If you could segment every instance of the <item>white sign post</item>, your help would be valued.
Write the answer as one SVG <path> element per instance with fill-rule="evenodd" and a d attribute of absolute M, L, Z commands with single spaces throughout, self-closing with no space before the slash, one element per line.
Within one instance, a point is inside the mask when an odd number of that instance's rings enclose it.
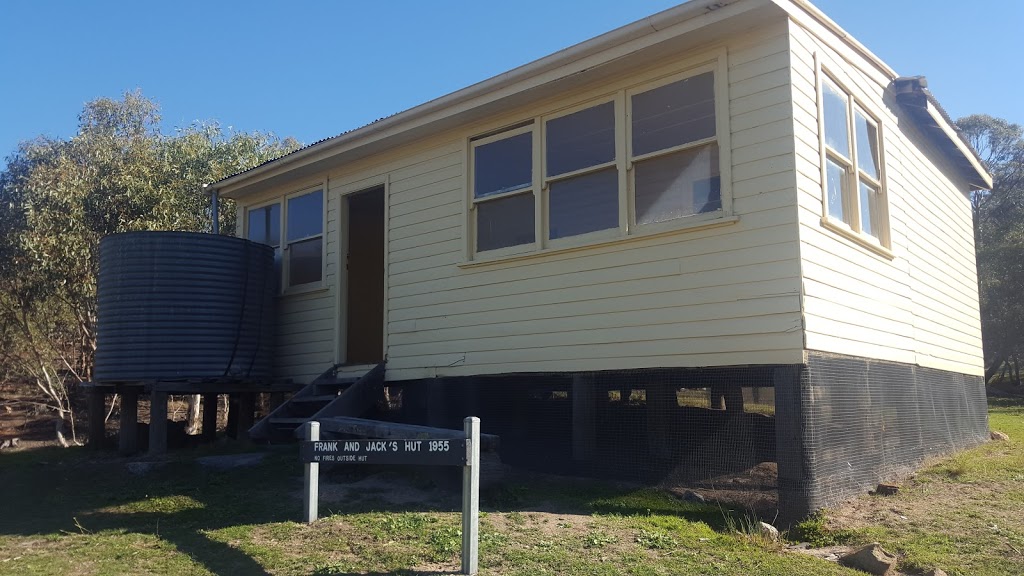
<path fill-rule="evenodd" d="M 468 416 L 464 421 L 465 438 L 452 440 L 401 439 L 345 441 L 320 441 L 320 423 L 313 421 L 306 425 L 306 441 L 300 447 L 300 456 L 304 464 L 304 498 L 303 521 L 310 524 L 318 518 L 318 494 L 319 466 L 320 462 L 341 463 L 427 465 L 455 465 L 463 467 L 462 547 L 461 555 L 462 574 L 472 576 L 478 574 L 479 546 L 479 477 L 480 455 L 480 418 Z"/>
<path fill-rule="evenodd" d="M 318 514 L 319 462 L 306 462 L 304 466 L 304 498 L 303 521 L 307 523 L 311 523 L 317 520 Z M 306 441 L 318 441 L 320 424 L 315 421 L 307 422 L 306 431 Z"/>
<path fill-rule="evenodd" d="M 479 477 L 480 455 L 480 419 L 476 417 L 467 417 L 464 421 L 464 429 L 468 442 L 467 462 L 463 469 L 462 543 L 462 573 L 468 575 L 476 575 L 478 571 L 479 515 Z"/>

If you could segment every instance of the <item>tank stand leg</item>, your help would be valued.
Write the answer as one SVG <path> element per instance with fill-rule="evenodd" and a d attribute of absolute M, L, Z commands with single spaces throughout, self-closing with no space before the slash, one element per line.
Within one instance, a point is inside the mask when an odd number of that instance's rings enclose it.
<path fill-rule="evenodd" d="M 88 446 L 94 449 L 101 449 L 103 444 L 105 433 L 105 392 L 101 389 L 97 388 L 93 388 L 89 391 L 88 398 L 88 411 L 89 431 Z"/>
<path fill-rule="evenodd" d="M 285 397 L 284 393 L 278 392 L 274 392 L 269 395 L 269 405 L 268 410 L 272 411 L 276 409 L 282 405 L 285 401 Z"/>
<path fill-rule="evenodd" d="M 121 391 L 120 425 L 119 438 L 119 453 L 123 455 L 131 455 L 138 451 L 138 428 L 137 424 L 138 416 L 138 390 L 129 388 Z"/>
<path fill-rule="evenodd" d="M 202 400 L 202 427 L 201 438 L 204 443 L 214 442 L 216 439 L 217 426 L 218 398 L 218 394 L 204 394 Z"/>
<path fill-rule="evenodd" d="M 577 374 L 573 377 L 570 395 L 572 403 L 572 451 L 574 460 L 587 461 L 593 457 L 596 447 L 595 389 L 596 383 L 593 378 L 585 375 Z"/>
<path fill-rule="evenodd" d="M 155 390 L 151 392 L 149 445 L 148 453 L 151 455 L 158 455 L 166 453 L 167 449 L 167 426 L 168 404 L 168 393 Z"/>
<path fill-rule="evenodd" d="M 236 394 L 228 394 L 227 428 L 226 432 L 228 437 L 235 439 L 238 439 L 238 417 L 240 408 L 239 407 L 239 396 Z"/>
<path fill-rule="evenodd" d="M 238 406 L 239 410 L 237 421 L 238 428 L 237 435 L 237 439 L 242 442 L 249 442 L 249 429 L 253 426 L 254 418 L 256 395 L 255 393 L 244 393 L 240 395 Z"/>
<path fill-rule="evenodd" d="M 668 459 L 672 456 L 673 440 L 672 427 L 674 419 L 678 416 L 677 389 L 667 381 L 657 381 L 646 384 L 646 401 L 648 444 L 651 456 L 660 459 Z"/>

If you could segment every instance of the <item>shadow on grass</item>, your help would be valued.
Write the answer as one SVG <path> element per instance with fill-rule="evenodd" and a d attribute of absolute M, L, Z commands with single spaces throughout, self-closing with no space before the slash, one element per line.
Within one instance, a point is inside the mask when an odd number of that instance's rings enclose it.
<path fill-rule="evenodd" d="M 295 513 L 288 510 L 289 499 L 281 497 L 282 488 L 288 484 L 288 476 L 301 468 L 272 465 L 277 456 L 271 454 L 262 466 L 222 471 L 208 470 L 191 461 L 171 460 L 144 474 L 136 475 L 129 472 L 126 459 L 88 452 L 84 449 L 45 448 L 37 450 L 4 454 L 0 461 L 0 484 L 8 495 L 4 514 L 0 515 L 0 534 L 24 536 L 83 533 L 128 532 L 154 536 L 169 543 L 214 574 L 268 574 L 259 563 L 243 551 L 208 537 L 207 532 L 236 526 L 290 520 Z"/>
<path fill-rule="evenodd" d="M 386 572 L 350 572 L 316 571 L 312 572 L 310 576 L 448 576 L 458 573 L 448 572 L 424 571 L 402 569 Z"/>
<path fill-rule="evenodd" d="M 593 514 L 629 517 L 672 516 L 691 522 L 707 524 L 712 530 L 730 533 L 734 527 L 755 516 L 751 511 L 717 504 L 684 501 L 663 490 L 630 484 L 613 483 L 594 479 L 521 473 L 506 482 L 483 487 L 480 495 L 482 512 L 539 512 L 557 514 L 589 515 Z M 336 513 L 354 514 L 378 512 L 456 512 L 461 509 L 460 488 L 446 482 L 443 489 L 431 493 L 444 496 L 435 498 L 428 504 L 423 502 L 393 503 L 385 499 L 385 494 L 364 493 L 358 498 L 341 502 L 321 503 L 321 510 Z M 434 477 L 425 478 L 410 468 L 407 474 L 392 471 L 381 474 L 385 485 L 392 484 L 390 478 L 396 478 L 399 485 L 420 484 L 431 486 Z M 341 478 L 343 485 L 353 479 Z M 327 483 L 338 479 L 326 478 Z"/>
<path fill-rule="evenodd" d="M 302 468 L 293 450 L 270 451 L 260 465 L 226 470 L 210 470 L 189 459 L 203 452 L 181 453 L 141 475 L 129 473 L 128 464 L 140 461 L 78 449 L 54 448 L 4 454 L 0 461 L 0 484 L 9 496 L 0 519 L 0 535 L 25 536 L 88 533 L 102 537 L 103 532 L 147 534 L 169 543 L 213 574 L 269 574 L 258 560 L 244 551 L 210 536 L 210 532 L 239 528 L 238 541 L 248 538 L 247 526 L 298 520 L 300 505 L 294 494 L 299 490 Z M 483 512 L 537 511 L 558 514 L 602 514 L 628 517 L 672 516 L 725 532 L 746 514 L 709 504 L 685 502 L 659 490 L 586 479 L 519 474 L 507 482 L 484 489 L 481 495 Z M 351 471 L 327 470 L 321 475 L 324 484 L 360 484 L 364 487 L 334 503 L 322 497 L 320 513 L 417 512 L 452 512 L 460 510 L 459 485 L 418 469 L 369 467 Z M 389 503 L 386 492 L 397 485 L 424 488 L 423 501 Z M 393 573 L 420 576 L 437 573 L 405 569 Z M 362 480 L 379 474 L 380 489 L 371 482 L 368 490 Z M 316 574 L 342 574 L 327 570 Z M 221 533 L 222 539 L 237 538 Z"/>

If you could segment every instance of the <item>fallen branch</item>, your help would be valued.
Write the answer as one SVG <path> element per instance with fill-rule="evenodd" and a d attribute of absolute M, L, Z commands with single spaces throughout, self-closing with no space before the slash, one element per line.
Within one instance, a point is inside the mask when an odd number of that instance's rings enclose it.
<path fill-rule="evenodd" d="M 5 403 L 4 406 L 11 405 L 15 405 L 19 404 L 32 405 L 42 407 L 50 410 L 59 411 L 57 407 L 49 404 L 31 401 L 25 400 L 14 400 Z"/>
<path fill-rule="evenodd" d="M 1006 541 L 1007 546 L 1009 547 L 1020 556 L 1024 556 L 1024 553 L 1023 553 L 1009 542 L 1010 541 Z"/>
<path fill-rule="evenodd" d="M 114 394 L 111 403 L 110 408 L 106 415 L 104 419 L 105 424 L 110 418 L 118 401 L 119 397 L 119 394 Z"/>

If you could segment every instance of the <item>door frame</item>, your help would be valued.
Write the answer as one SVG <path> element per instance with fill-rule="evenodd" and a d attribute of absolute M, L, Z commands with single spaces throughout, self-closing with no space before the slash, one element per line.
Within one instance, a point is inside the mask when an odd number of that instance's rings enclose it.
<path fill-rule="evenodd" d="M 390 178 L 388 173 L 375 177 L 363 179 L 339 187 L 335 197 L 338 204 L 338 223 L 335 240 L 338 246 L 336 264 L 338 271 L 338 294 L 335 300 L 335 315 L 336 319 L 334 345 L 335 364 L 344 364 L 347 360 L 348 312 L 349 276 L 347 264 L 348 246 L 349 207 L 348 196 L 383 188 L 384 203 L 383 216 L 384 220 L 383 255 L 383 286 L 382 349 L 381 357 L 387 360 L 388 344 L 388 280 L 389 192 Z"/>

